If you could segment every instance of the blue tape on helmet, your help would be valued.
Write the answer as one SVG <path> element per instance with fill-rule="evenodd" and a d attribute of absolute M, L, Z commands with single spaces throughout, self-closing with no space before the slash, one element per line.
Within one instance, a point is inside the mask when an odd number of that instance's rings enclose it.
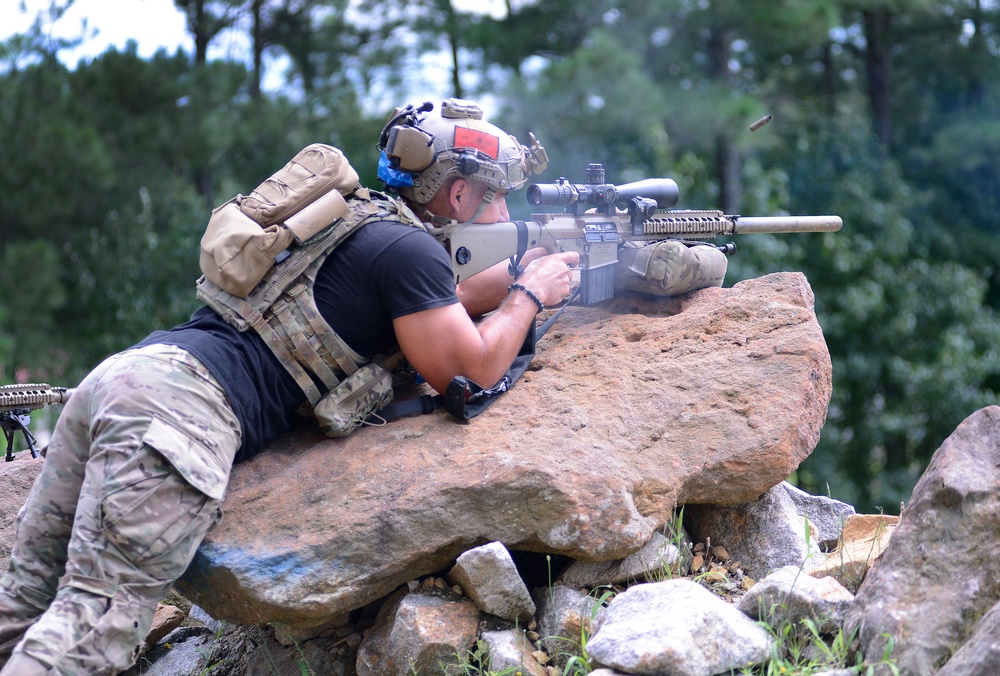
<path fill-rule="evenodd" d="M 413 185 L 413 176 L 392 166 L 385 152 L 382 152 L 379 159 L 377 177 L 390 188 L 409 187 Z"/>

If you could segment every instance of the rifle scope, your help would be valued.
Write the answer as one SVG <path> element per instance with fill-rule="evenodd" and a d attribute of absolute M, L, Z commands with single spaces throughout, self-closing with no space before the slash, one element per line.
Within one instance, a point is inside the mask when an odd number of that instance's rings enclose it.
<path fill-rule="evenodd" d="M 665 178 L 652 178 L 616 186 L 608 184 L 571 184 L 564 178 L 560 178 L 553 184 L 531 184 L 527 191 L 527 201 L 534 206 L 564 206 L 574 204 L 583 204 L 600 207 L 627 203 L 636 198 L 643 198 L 655 200 L 659 209 L 669 209 L 677 204 L 679 197 L 679 189 L 674 180 Z"/>

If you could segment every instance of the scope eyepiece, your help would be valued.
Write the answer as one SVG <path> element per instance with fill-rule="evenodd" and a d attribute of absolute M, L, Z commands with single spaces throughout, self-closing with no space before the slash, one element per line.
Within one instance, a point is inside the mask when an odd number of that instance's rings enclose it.
<path fill-rule="evenodd" d="M 526 197 L 530 205 L 537 206 L 565 206 L 577 201 L 578 194 L 572 185 L 563 181 L 550 184 L 533 184 L 528 187 Z"/>

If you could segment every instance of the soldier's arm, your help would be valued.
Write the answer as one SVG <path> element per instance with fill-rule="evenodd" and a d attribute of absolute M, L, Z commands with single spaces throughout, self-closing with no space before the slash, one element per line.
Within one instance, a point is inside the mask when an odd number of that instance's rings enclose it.
<path fill-rule="evenodd" d="M 414 313 L 392 320 L 398 343 L 408 361 L 436 391 L 443 393 L 454 376 L 462 375 L 488 388 L 499 380 L 516 357 L 530 325 L 539 309 L 535 301 L 521 290 L 507 294 L 504 286 L 505 296 L 497 311 L 478 324 L 473 323 L 463 304 L 455 304 Z M 529 265 L 519 280 L 546 305 L 554 305 L 568 296 L 571 277 L 570 267 L 578 265 L 579 257 L 574 251 L 539 258 Z"/>

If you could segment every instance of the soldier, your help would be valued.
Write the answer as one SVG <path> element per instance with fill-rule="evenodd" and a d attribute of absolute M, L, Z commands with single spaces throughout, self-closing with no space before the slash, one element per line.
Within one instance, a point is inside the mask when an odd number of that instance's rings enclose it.
<path fill-rule="evenodd" d="M 289 326 L 277 303 L 257 330 L 240 331 L 219 313 L 226 305 L 199 308 L 185 324 L 154 333 L 129 350 L 108 358 L 85 378 L 61 413 L 40 474 L 20 514 L 9 572 L 0 579 L 0 663 L 3 675 L 115 673 L 135 663 L 157 604 L 188 565 L 206 532 L 218 520 L 232 464 L 256 453 L 304 420 L 299 411 L 309 386 L 295 376 L 304 370 L 340 372 L 343 362 L 289 364 L 288 355 L 309 351 L 302 343 L 334 343 L 359 364 L 397 344 L 408 362 L 440 393 L 458 374 L 485 385 L 499 380 L 517 354 L 538 311 L 567 297 L 578 254 L 530 251 L 516 286 L 504 263 L 455 286 L 449 255 L 430 233 L 443 222 L 490 223 L 508 220 L 505 196 L 546 166 L 542 146 L 528 148 L 484 119 L 476 105 L 450 99 L 435 111 L 409 108 L 392 116 L 382 135 L 380 177 L 403 201 L 363 191 L 371 205 L 365 224 L 329 252 L 305 291 L 320 316 L 312 335 L 283 331 L 292 351 L 273 337 Z M 471 318 L 496 310 L 478 324 Z"/>

